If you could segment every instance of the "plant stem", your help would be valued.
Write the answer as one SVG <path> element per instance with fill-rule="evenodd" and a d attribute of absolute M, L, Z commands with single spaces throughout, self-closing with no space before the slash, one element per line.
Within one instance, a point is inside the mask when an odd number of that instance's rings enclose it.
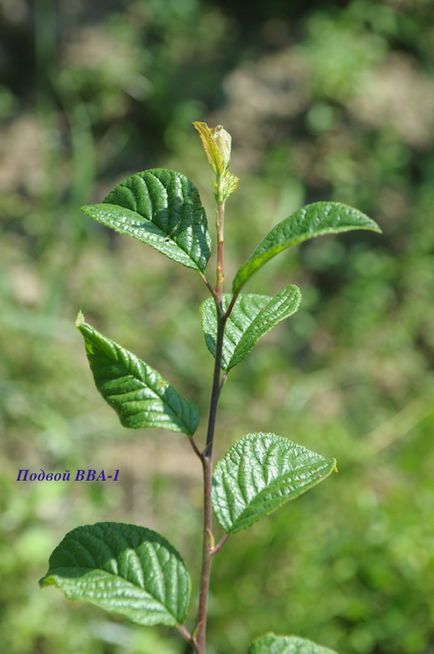
<path fill-rule="evenodd" d="M 188 440 L 194 452 L 198 457 L 201 461 L 202 459 L 202 453 L 196 443 L 193 437 L 188 437 Z"/>
<path fill-rule="evenodd" d="M 224 201 L 219 201 L 217 208 L 217 227 L 218 241 L 216 279 L 216 286 L 213 295 L 215 300 L 217 316 L 217 326 L 216 345 L 214 369 L 205 448 L 201 455 L 201 459 L 203 471 L 203 487 L 204 507 L 202 564 L 197 625 L 193 637 L 193 643 L 197 654 L 206 654 L 206 635 L 209 591 L 211 572 L 212 559 L 215 552 L 215 545 L 212 530 L 212 500 L 211 493 L 212 489 L 213 455 L 213 449 L 217 412 L 220 395 L 226 376 L 221 376 L 221 371 L 224 331 L 228 314 L 224 315 L 222 302 L 223 294 L 224 272 L 224 217 L 225 205 Z"/>
<path fill-rule="evenodd" d="M 224 319 L 220 317 L 218 323 L 216 343 L 215 360 L 213 379 L 210 404 L 208 423 L 206 442 L 204 453 L 204 458 L 208 459 L 212 462 L 213 449 L 218 403 L 222 386 L 221 381 L 221 370 L 223 343 L 224 331 L 225 323 Z"/>
<path fill-rule="evenodd" d="M 203 543 L 202 564 L 199 601 L 198 618 L 196 630 L 195 645 L 197 654 L 205 654 L 206 648 L 206 633 L 209 589 L 212 559 L 211 555 L 212 541 L 212 510 L 210 498 L 211 492 L 212 470 L 211 461 L 204 456 L 203 461 L 204 495 L 204 522 Z"/>
<path fill-rule="evenodd" d="M 225 534 L 221 539 L 213 548 L 211 552 L 212 556 L 216 555 L 224 546 L 229 538 L 230 534 Z"/>
<path fill-rule="evenodd" d="M 209 415 L 206 445 L 201 458 L 203 470 L 204 512 L 202 566 L 200 588 L 199 605 L 195 644 L 197 654 L 205 654 L 206 648 L 206 629 L 208 606 L 208 599 L 214 541 L 212 531 L 212 501 L 211 497 L 212 485 L 212 465 L 213 447 L 218 403 L 221 390 L 221 378 L 220 374 L 221 366 L 224 329 L 225 322 L 221 316 L 218 323 L 217 339 L 214 372 Z"/>
<path fill-rule="evenodd" d="M 216 300 L 221 310 L 224 279 L 224 228 L 225 206 L 225 201 L 219 201 L 217 207 L 217 218 L 216 222 L 218 242 L 217 247 L 217 258 L 216 281 L 216 289 L 215 287 Z"/>
<path fill-rule="evenodd" d="M 192 640 L 192 636 L 188 630 L 184 625 L 178 625 L 177 628 L 180 634 L 184 639 L 187 643 L 191 644 Z"/>

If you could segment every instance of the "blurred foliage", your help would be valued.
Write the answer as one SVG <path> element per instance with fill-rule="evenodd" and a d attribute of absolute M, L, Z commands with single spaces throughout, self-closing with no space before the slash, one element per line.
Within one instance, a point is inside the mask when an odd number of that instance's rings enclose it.
<path fill-rule="evenodd" d="M 431 0 L 323 2 L 176 0 L 61 0 L 0 0 L 0 114 L 3 136 L 0 144 L 1 300 L 0 427 L 3 436 L 0 457 L 0 640 L 4 654 L 182 654 L 182 645 L 170 632 L 136 628 L 90 607 L 67 603 L 57 592 L 38 590 L 36 581 L 46 570 L 46 557 L 66 531 L 81 523 L 112 519 L 136 522 L 161 530 L 183 553 L 197 576 L 199 555 L 200 473 L 186 443 L 176 434 L 128 434 L 96 394 L 73 322 L 79 308 L 107 334 L 142 355 L 206 411 L 212 362 L 202 341 L 196 305 L 205 294 L 199 278 L 131 240 L 108 233 L 78 214 L 80 203 L 99 199 L 117 180 L 136 170 L 159 165 L 174 167 L 195 179 L 213 217 L 210 179 L 191 121 L 222 122 L 234 137 L 233 168 L 242 181 L 231 202 L 227 224 L 228 278 L 270 226 L 304 202 L 325 198 L 345 201 L 373 216 L 385 229 L 382 237 L 360 233 L 315 241 L 275 260 L 249 286 L 257 292 L 277 291 L 294 280 L 303 287 L 303 310 L 273 333 L 234 373 L 222 399 L 218 452 L 249 430 L 271 430 L 338 459 L 341 474 L 233 540 L 215 562 L 210 622 L 210 654 L 244 653 L 250 638 L 270 629 L 310 637 L 345 654 L 432 654 L 434 650 L 434 418 L 433 395 L 434 307 L 433 303 L 434 191 L 434 11 Z M 18 468 L 58 470 L 83 466 L 112 467 L 121 467 L 120 485 L 16 483 Z M 197 371 L 210 370 L 206 381 Z"/>

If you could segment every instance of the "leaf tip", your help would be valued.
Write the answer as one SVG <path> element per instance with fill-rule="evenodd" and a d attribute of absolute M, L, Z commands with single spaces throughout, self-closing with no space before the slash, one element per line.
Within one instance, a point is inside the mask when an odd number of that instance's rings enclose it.
<path fill-rule="evenodd" d="M 91 204 L 87 204 L 80 207 L 80 211 L 86 215 L 88 216 L 92 216 L 92 208 L 95 206 Z"/>
<path fill-rule="evenodd" d="M 361 214 L 365 219 L 366 223 L 363 229 L 374 232 L 382 234 L 384 232 L 383 231 L 376 221 L 371 218 L 365 214 Z"/>
<path fill-rule="evenodd" d="M 46 575 L 40 579 L 39 578 L 38 584 L 41 589 L 47 587 L 45 586 L 53 585 L 55 582 L 53 576 L 49 575 L 48 574 Z"/>
<path fill-rule="evenodd" d="M 80 309 L 77 315 L 75 322 L 75 326 L 79 329 L 85 322 L 85 318 L 83 313 L 81 309 Z"/>

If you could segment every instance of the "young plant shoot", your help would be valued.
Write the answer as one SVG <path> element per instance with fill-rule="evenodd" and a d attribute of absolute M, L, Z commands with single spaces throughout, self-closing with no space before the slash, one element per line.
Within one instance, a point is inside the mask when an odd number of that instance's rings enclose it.
<path fill-rule="evenodd" d="M 220 552 L 228 539 L 327 478 L 336 468 L 336 462 L 274 433 L 250 433 L 236 442 L 215 466 L 213 458 L 219 397 L 232 369 L 243 361 L 264 334 L 297 311 L 301 300 L 300 289 L 291 283 L 274 296 L 241 292 L 252 277 L 273 257 L 289 248 L 314 237 L 359 229 L 381 232 L 377 224 L 358 210 L 337 202 L 316 202 L 303 207 L 275 226 L 257 246 L 235 275 L 230 293 L 224 290 L 224 227 L 226 203 L 239 184 L 230 170 L 231 136 L 223 127 L 210 128 L 206 123 L 196 121 L 195 125 L 214 175 L 214 195 L 216 203 L 216 277 L 208 275 L 207 267 L 211 254 L 211 240 L 205 211 L 197 188 L 181 173 L 165 169 L 152 169 L 134 174 L 115 187 L 101 203 L 84 206 L 82 210 L 88 216 L 109 228 L 143 242 L 200 276 L 210 296 L 201 304 L 201 319 L 206 345 L 214 359 L 212 386 L 207 423 L 202 440 L 196 437 L 200 421 L 199 410 L 189 399 L 185 398 L 155 369 L 119 344 L 100 333 L 79 314 L 77 321 L 97 389 L 118 415 L 122 425 L 130 429 L 161 428 L 185 435 L 203 470 L 203 513 L 202 562 L 196 617 L 190 615 L 191 582 L 189 574 L 179 553 L 163 536 L 145 527 L 122 523 L 106 522 L 77 527 L 67 534 L 50 556 L 48 573 L 40 580 L 40 586 L 56 585 L 70 599 L 88 601 L 110 612 L 120 614 L 136 624 L 147 626 L 160 624 L 175 627 L 196 654 L 206 654 L 208 602 L 213 558 Z M 249 654 L 332 654 L 330 650 L 300 638 L 268 634 L 252 642 Z M 223 530 L 223 538 L 216 540 L 213 515 Z"/>

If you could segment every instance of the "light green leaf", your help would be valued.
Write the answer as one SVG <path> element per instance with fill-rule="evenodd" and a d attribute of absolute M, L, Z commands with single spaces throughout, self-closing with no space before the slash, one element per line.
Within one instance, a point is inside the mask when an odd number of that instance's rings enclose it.
<path fill-rule="evenodd" d="M 40 581 L 41 588 L 52 584 L 61 589 L 68 599 L 88 601 L 108 611 L 122 614 L 134 623 L 145 625 L 163 624 L 168 625 L 182 624 L 186 616 L 190 595 L 190 578 L 180 555 L 165 539 L 155 532 L 145 528 L 123 523 L 103 522 L 76 528 L 68 533 L 51 555 L 47 574 Z"/>
<path fill-rule="evenodd" d="M 264 516 L 274 511 L 288 501 L 294 499 L 328 477 L 336 468 L 336 460 L 326 458 L 292 442 L 285 438 L 269 433 L 253 433 L 244 437 L 233 445 L 216 467 L 213 480 L 212 498 L 214 511 L 223 529 L 229 533 L 234 533 L 246 528 Z"/>
<path fill-rule="evenodd" d="M 296 312 L 301 300 L 301 294 L 297 286 L 291 284 L 274 297 L 263 295 L 252 294 L 240 295 L 235 303 L 234 308 L 226 323 L 224 338 L 222 360 L 222 370 L 227 371 L 242 361 L 254 347 L 258 340 L 275 326 L 279 322 Z M 203 302 L 201 306 L 202 324 L 207 346 L 211 354 L 215 355 L 216 346 L 217 314 L 214 300 L 210 298 Z M 226 293 L 223 298 L 223 309 L 227 309 L 232 296 Z"/>
<path fill-rule="evenodd" d="M 249 649 L 249 654 L 337 654 L 334 651 L 316 644 L 312 641 L 293 636 L 278 636 L 271 633 L 259 638 L 253 642 Z"/>
<path fill-rule="evenodd" d="M 247 261 L 237 273 L 233 283 L 233 292 L 239 291 L 253 274 L 269 260 L 284 250 L 311 238 L 322 235 L 339 233 L 358 229 L 382 232 L 375 222 L 359 211 L 342 203 L 321 201 L 303 207 L 275 226 L 261 242 Z"/>
<path fill-rule="evenodd" d="M 110 406 L 116 411 L 123 426 L 135 429 L 149 427 L 157 427 L 191 435 L 196 431 L 199 421 L 199 412 L 195 405 L 181 397 L 173 387 L 156 371 L 129 351 L 102 335 L 93 327 L 84 321 L 82 314 L 78 315 L 77 326 L 83 336 L 87 355 L 97 389 Z"/>
<path fill-rule="evenodd" d="M 103 203 L 83 206 L 82 211 L 93 219 L 118 232 L 129 235 L 153 247 L 170 258 L 187 267 L 204 271 L 210 256 L 210 237 L 208 232 L 206 215 L 197 189 L 185 176 L 173 170 L 161 169 L 151 169 L 132 175 L 118 185 L 108 194 Z"/>

